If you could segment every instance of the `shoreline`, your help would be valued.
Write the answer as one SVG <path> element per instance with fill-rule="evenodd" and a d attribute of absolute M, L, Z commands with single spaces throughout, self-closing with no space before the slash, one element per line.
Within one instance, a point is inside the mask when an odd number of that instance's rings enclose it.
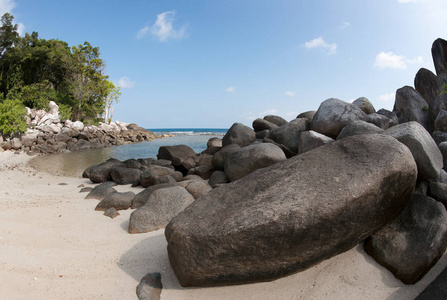
<path fill-rule="evenodd" d="M 447 266 L 447 258 L 445 254 L 426 276 L 415 285 L 405 285 L 365 253 L 361 245 L 301 272 L 274 281 L 242 285 L 200 288 L 184 288 L 180 286 L 169 263 L 163 229 L 151 233 L 137 234 L 127 234 L 127 226 L 131 210 L 121 211 L 117 218 L 111 219 L 94 210 L 98 200 L 85 200 L 85 194 L 79 193 L 79 185 L 94 186 L 88 179 L 53 175 L 36 170 L 29 165 L 30 156 L 7 151 L 0 153 L 0 178 L 4 187 L 0 195 L 0 241 L 2 248 L 0 255 L 0 274 L 3 279 L 0 284 L 1 298 L 18 299 L 28 298 L 37 299 L 136 299 L 135 289 L 142 277 L 151 272 L 161 272 L 163 287 L 160 299 L 354 299 L 362 298 L 375 299 L 410 299 L 415 297 Z M 126 186 L 116 186 L 117 190 L 138 192 L 143 189 Z"/>

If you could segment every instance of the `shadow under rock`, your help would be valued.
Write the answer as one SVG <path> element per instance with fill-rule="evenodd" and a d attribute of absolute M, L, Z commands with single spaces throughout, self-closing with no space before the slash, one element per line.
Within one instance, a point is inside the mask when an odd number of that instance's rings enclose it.
<path fill-rule="evenodd" d="M 124 231 L 128 232 L 129 222 L 130 224 L 130 220 L 129 218 L 127 219 L 120 224 L 120 226 Z"/>
<path fill-rule="evenodd" d="M 117 264 L 125 272 L 134 279 L 139 282 L 143 277 L 149 273 L 153 273 L 157 272 L 161 274 L 161 280 L 163 285 L 163 289 L 184 289 L 179 283 L 170 264 L 167 251 L 167 243 L 164 234 L 164 228 L 157 231 L 143 234 L 151 235 L 146 239 L 142 240 L 121 256 Z M 122 227 L 127 222 L 123 222 L 120 227 Z"/>

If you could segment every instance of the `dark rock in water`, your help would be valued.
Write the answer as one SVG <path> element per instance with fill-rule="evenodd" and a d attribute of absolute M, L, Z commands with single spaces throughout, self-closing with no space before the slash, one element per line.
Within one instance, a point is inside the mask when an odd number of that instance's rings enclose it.
<path fill-rule="evenodd" d="M 390 119 L 389 123 L 389 127 L 395 126 L 395 125 L 399 124 L 399 121 L 397 115 L 393 112 L 385 109 L 381 109 L 376 113 L 387 117 Z"/>
<path fill-rule="evenodd" d="M 433 42 L 431 50 L 435 68 L 437 75 L 439 76 L 447 73 L 447 41 L 443 39 L 439 38 Z"/>
<path fill-rule="evenodd" d="M 218 184 L 222 184 L 230 182 L 226 174 L 222 171 L 214 171 L 209 180 L 209 185 L 213 188 Z"/>
<path fill-rule="evenodd" d="M 109 217 L 113 219 L 118 216 L 120 215 L 118 211 L 113 207 L 112 207 L 108 209 L 104 212 L 104 215 Z"/>
<path fill-rule="evenodd" d="M 254 131 L 250 128 L 240 123 L 234 123 L 224 136 L 222 142 L 222 146 L 224 147 L 231 144 L 236 144 L 240 146 L 240 147 L 244 147 L 248 145 L 256 140 L 256 135 Z"/>
<path fill-rule="evenodd" d="M 413 88 L 409 86 L 406 86 L 401 88 L 396 91 L 396 98 L 394 106 L 393 111 L 397 116 L 400 124 L 412 121 L 418 122 L 420 124 L 428 131 L 431 131 L 430 127 L 431 128 L 428 117 L 428 104 L 422 96 Z"/>
<path fill-rule="evenodd" d="M 297 116 L 297 119 L 304 118 L 308 120 L 309 124 L 311 123 L 316 113 L 316 111 L 309 111 L 302 113 Z"/>
<path fill-rule="evenodd" d="M 199 198 L 211 190 L 213 189 L 211 187 L 206 180 L 201 180 L 203 181 L 195 180 L 190 182 L 185 186 L 185 189 L 195 198 L 193 199 L 197 199 Z"/>
<path fill-rule="evenodd" d="M 278 126 L 264 119 L 259 118 L 255 120 L 254 120 L 252 124 L 254 130 L 257 132 L 265 130 L 272 130 L 278 128 Z"/>
<path fill-rule="evenodd" d="M 360 108 L 349 103 L 333 98 L 323 101 L 313 119 L 310 128 L 312 130 L 335 139 L 344 127 L 353 121 L 360 120 L 366 120 L 367 116 Z"/>
<path fill-rule="evenodd" d="M 288 121 L 279 116 L 272 115 L 268 115 L 264 117 L 264 121 L 265 120 L 278 126 L 282 126 L 288 123 Z"/>
<path fill-rule="evenodd" d="M 352 104 L 358 107 L 364 112 L 368 115 L 371 114 L 375 113 L 376 111 L 374 107 L 370 101 L 365 97 L 361 97 L 357 99 L 352 103 Z"/>
<path fill-rule="evenodd" d="M 379 263 L 388 269 L 399 279 L 406 284 L 413 284 L 420 280 L 436 263 L 446 250 L 447 244 L 447 213 L 443 205 L 431 198 L 421 195 L 415 194 L 410 202 L 396 219 L 380 229 L 365 241 L 364 247 L 366 252 L 374 258 Z"/>
<path fill-rule="evenodd" d="M 139 284 L 136 289 L 136 293 L 139 300 L 160 300 L 160 297 L 163 287 L 161 280 L 161 273 L 149 273 L 142 278 Z"/>
<path fill-rule="evenodd" d="M 384 132 L 384 130 L 380 128 L 373 124 L 363 121 L 353 121 L 345 127 L 344 127 L 340 133 L 337 137 L 337 140 L 348 137 L 349 136 L 365 134 L 379 134 Z"/>
<path fill-rule="evenodd" d="M 113 193 L 111 193 L 107 195 L 104 199 L 99 202 L 96 207 L 95 210 L 101 211 L 105 211 L 110 208 L 112 207 L 116 209 L 117 210 L 125 210 L 130 208 L 135 195 L 133 192 L 125 192 L 123 193 L 117 192 Z"/>
<path fill-rule="evenodd" d="M 430 71 L 422 67 L 417 73 L 414 80 L 414 84 L 415 88 L 419 93 L 426 101 L 430 105 L 433 99 L 441 93 L 442 83 L 437 76 Z"/>
<path fill-rule="evenodd" d="M 443 300 L 447 299 L 447 266 L 438 276 L 435 280 L 426 287 L 415 299 L 416 300 Z"/>
<path fill-rule="evenodd" d="M 160 184 L 152 186 L 149 187 L 137 194 L 135 196 L 132 202 L 131 209 L 136 209 L 141 207 L 148 201 L 150 196 L 154 191 L 170 187 L 178 186 L 181 184 L 177 183 L 166 183 L 164 184 Z"/>
<path fill-rule="evenodd" d="M 437 118 L 440 111 L 443 110 L 447 110 L 447 94 L 440 94 L 433 99 L 431 104 L 428 109 L 428 115 L 430 123 L 434 126 L 433 124 L 434 124 Z"/>
<path fill-rule="evenodd" d="M 242 148 L 239 145 L 235 144 L 231 144 L 229 145 L 224 147 L 219 151 L 213 155 L 211 162 L 212 162 L 213 167 L 219 170 L 223 170 L 224 168 L 225 162 L 228 156 L 229 155 L 234 152 Z"/>
<path fill-rule="evenodd" d="M 385 131 L 384 134 L 395 138 L 409 148 L 416 162 L 418 169 L 418 176 L 423 179 L 437 178 L 443 166 L 443 160 L 442 155 L 439 149 L 429 133 L 417 122 L 409 122 L 397 125 Z"/>
<path fill-rule="evenodd" d="M 269 143 L 262 143 L 260 144 L 255 144 L 239 149 L 241 150 L 236 151 L 229 155 L 225 163 L 225 172 L 230 180 L 233 181 L 243 177 L 258 169 L 266 167 L 287 159 L 283 151 L 278 147 Z"/>
<path fill-rule="evenodd" d="M 157 156 L 158 159 L 163 159 L 171 161 L 173 166 L 175 167 L 179 167 L 188 157 L 196 155 L 196 154 L 193 149 L 185 145 L 177 145 L 175 146 L 164 146 L 160 147 Z"/>
<path fill-rule="evenodd" d="M 327 144 L 334 142 L 334 139 L 331 138 L 311 130 L 309 131 L 300 132 L 299 141 L 298 153 L 301 154 Z"/>
<path fill-rule="evenodd" d="M 111 180 L 110 172 L 112 168 L 120 167 L 124 167 L 125 165 L 120 161 L 112 158 L 102 163 L 88 168 L 89 170 L 88 174 L 90 179 L 93 183 L 99 183 Z"/>
<path fill-rule="evenodd" d="M 84 198 L 87 199 L 92 199 L 103 200 L 108 194 L 118 192 L 112 187 L 117 185 L 113 182 L 105 182 L 93 188 L 93 190 Z"/>
<path fill-rule="evenodd" d="M 164 227 L 177 215 L 189 205 L 194 202 L 194 198 L 185 188 L 178 186 L 156 190 L 152 193 L 145 205 L 132 212 L 129 223 L 129 233 L 143 233 L 157 230 Z"/>
<path fill-rule="evenodd" d="M 417 176 L 417 167 L 408 148 L 391 137 L 379 135 L 349 137 L 318 148 L 272 166 L 258 170 L 239 180 L 213 190 L 198 199 L 170 222 L 165 231 L 170 262 L 179 281 L 182 286 L 198 286 L 232 284 L 271 280 L 308 268 L 323 260 L 348 250 L 355 246 L 378 229 L 396 217 L 412 194 Z"/>
<path fill-rule="evenodd" d="M 282 126 L 270 131 L 267 138 L 272 140 L 279 144 L 281 144 L 285 146 L 293 152 L 298 153 L 299 140 L 299 136 L 301 132 L 308 130 L 308 119 L 295 119 L 295 120 Z"/>
<path fill-rule="evenodd" d="M 139 182 L 142 172 L 140 169 L 125 167 L 116 167 L 112 169 L 111 168 L 110 174 L 112 181 L 120 185 L 131 184 L 136 183 L 134 182 Z"/>
<path fill-rule="evenodd" d="M 172 174 L 175 170 L 166 167 L 153 165 L 147 168 L 147 170 L 140 174 L 140 182 L 141 186 L 146 187 L 148 187 L 155 184 L 157 179 L 159 177 Z"/>

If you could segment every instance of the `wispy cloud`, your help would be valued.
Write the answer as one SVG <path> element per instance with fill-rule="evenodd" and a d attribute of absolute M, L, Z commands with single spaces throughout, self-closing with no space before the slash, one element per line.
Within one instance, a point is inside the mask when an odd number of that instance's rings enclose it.
<path fill-rule="evenodd" d="M 376 67 L 382 69 L 386 68 L 399 69 L 405 69 L 407 68 L 407 64 L 422 64 L 424 59 L 420 56 L 416 58 L 410 59 L 406 58 L 406 57 L 401 55 L 397 55 L 392 52 L 380 52 L 376 57 L 375 64 L 374 62 L 374 67 Z"/>
<path fill-rule="evenodd" d="M 137 35 L 137 38 L 140 39 L 144 37 L 148 33 L 152 34 L 155 37 L 162 42 L 166 41 L 169 39 L 180 39 L 186 36 L 186 28 L 185 26 L 175 29 L 173 25 L 174 21 L 174 17 L 176 13 L 175 11 L 168 11 L 162 13 L 157 16 L 155 23 L 151 26 L 146 26 L 140 29 Z"/>
<path fill-rule="evenodd" d="M 304 46 L 308 49 L 317 48 L 321 48 L 325 50 L 326 50 L 329 55 L 333 55 L 336 54 L 337 46 L 337 44 L 333 43 L 331 44 L 326 42 L 323 37 L 319 37 L 315 39 L 308 42 L 306 42 Z"/>
<path fill-rule="evenodd" d="M 351 23 L 349 22 L 343 22 L 341 26 L 342 29 L 345 29 L 351 26 Z"/>
<path fill-rule="evenodd" d="M 17 24 L 18 26 L 17 31 L 20 36 L 24 36 L 25 34 L 25 30 L 26 28 L 24 24 L 23 23 L 19 23 Z"/>
<path fill-rule="evenodd" d="M 117 83 L 118 86 L 124 89 L 127 88 L 133 88 L 135 86 L 135 82 L 131 81 L 128 77 L 123 77 L 119 79 Z"/>
<path fill-rule="evenodd" d="M 377 99 L 379 102 L 386 103 L 394 102 L 395 100 L 395 93 L 387 93 L 389 94 L 384 94 L 379 96 Z"/>
<path fill-rule="evenodd" d="M 229 87 L 224 90 L 228 93 L 234 93 L 235 91 L 235 87 L 231 86 Z"/>
<path fill-rule="evenodd" d="M 295 96 L 296 93 L 292 91 L 287 91 L 286 90 L 285 95 L 291 97 Z"/>
<path fill-rule="evenodd" d="M 16 6 L 16 4 L 14 0 L 0 0 L 0 15 L 2 15 L 7 12 L 11 12 Z"/>
<path fill-rule="evenodd" d="M 418 0 L 397 0 L 397 2 L 402 3 L 409 3 L 414 2 L 412 3 L 421 2 Z"/>

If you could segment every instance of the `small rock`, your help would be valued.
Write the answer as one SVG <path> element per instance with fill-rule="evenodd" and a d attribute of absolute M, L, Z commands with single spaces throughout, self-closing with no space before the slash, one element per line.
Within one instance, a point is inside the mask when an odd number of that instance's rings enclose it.
<path fill-rule="evenodd" d="M 113 207 L 111 207 L 105 211 L 104 214 L 104 215 L 109 217 L 113 219 L 118 216 L 120 215 L 118 211 Z"/>
<path fill-rule="evenodd" d="M 163 287 L 161 280 L 161 274 L 159 273 L 150 273 L 148 274 L 142 278 L 139 284 L 136 289 L 136 293 L 139 300 L 159 300 Z"/>

